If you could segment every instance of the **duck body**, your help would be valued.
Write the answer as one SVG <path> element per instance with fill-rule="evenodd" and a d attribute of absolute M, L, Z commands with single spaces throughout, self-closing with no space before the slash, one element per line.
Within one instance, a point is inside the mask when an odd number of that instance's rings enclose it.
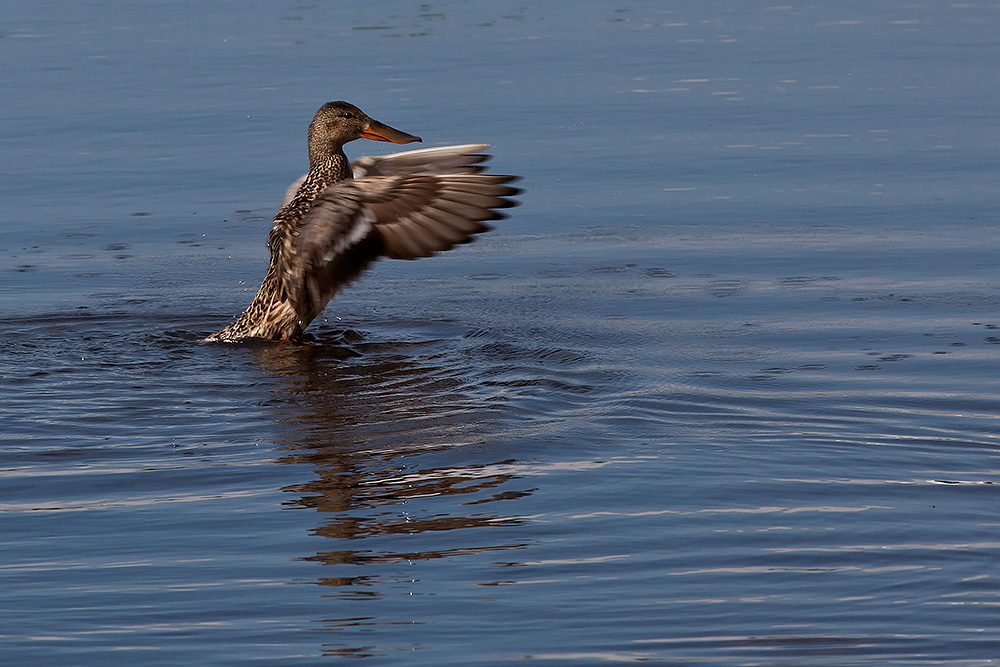
<path fill-rule="evenodd" d="M 345 102 L 332 102 L 321 106 L 309 127 L 309 171 L 288 192 L 269 233 L 270 264 L 259 291 L 247 309 L 231 325 L 203 340 L 232 342 L 252 338 L 273 340 L 298 338 L 340 289 L 354 280 L 379 257 L 410 259 L 429 256 L 472 240 L 473 235 L 491 229 L 483 222 L 506 217 L 499 210 L 517 205 L 509 198 L 520 190 L 505 184 L 517 180 L 515 176 L 485 174 L 481 163 L 490 157 L 480 152 L 488 146 L 475 144 L 426 149 L 359 159 L 352 165 L 343 151 L 343 145 L 360 137 L 403 144 L 421 140 L 368 117 L 358 108 Z"/>

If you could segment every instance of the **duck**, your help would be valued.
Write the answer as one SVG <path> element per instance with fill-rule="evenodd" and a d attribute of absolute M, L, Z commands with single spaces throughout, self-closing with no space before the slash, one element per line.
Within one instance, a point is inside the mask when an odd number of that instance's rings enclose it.
<path fill-rule="evenodd" d="M 299 341 L 304 331 L 341 289 L 351 283 L 380 258 L 411 260 L 431 256 L 472 241 L 475 236 L 491 229 L 487 222 L 507 218 L 501 210 L 519 205 L 512 197 L 522 191 L 510 185 L 520 177 L 485 173 L 486 144 L 467 144 L 421 149 L 348 160 L 343 145 L 361 138 L 398 144 L 421 142 L 421 138 L 396 129 L 374 119 L 349 102 L 335 101 L 320 106 L 307 130 L 309 170 L 289 188 L 275 216 L 268 238 L 270 263 L 257 294 L 243 313 L 231 325 L 201 340 L 209 342 L 236 342 L 252 339 Z"/>

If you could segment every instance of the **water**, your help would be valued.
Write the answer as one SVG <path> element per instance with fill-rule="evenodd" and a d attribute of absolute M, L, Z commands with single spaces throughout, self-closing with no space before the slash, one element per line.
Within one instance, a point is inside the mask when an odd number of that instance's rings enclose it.
<path fill-rule="evenodd" d="M 1000 538 L 994 509 L 1000 472 L 1000 329 L 996 198 L 997 4 L 551 3 L 510 7 L 481 3 L 84 5 L 55 2 L 8 8 L 0 33 L 3 144 L 0 225 L 0 573 L 0 642 L 6 661 L 33 664 L 436 664 L 665 662 L 671 664 L 997 664 Z M 199 345 L 246 306 L 264 272 L 268 220 L 286 185 L 304 169 L 304 127 L 321 102 L 343 98 L 431 145 L 476 141 L 493 143 L 494 170 L 524 175 L 523 206 L 476 243 L 431 260 L 382 263 L 329 306 L 309 345 Z M 357 141 L 349 154 L 377 153 L 383 145 Z"/>

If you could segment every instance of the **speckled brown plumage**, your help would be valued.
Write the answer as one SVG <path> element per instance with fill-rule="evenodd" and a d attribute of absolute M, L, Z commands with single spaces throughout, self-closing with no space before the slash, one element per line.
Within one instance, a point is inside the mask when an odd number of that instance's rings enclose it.
<path fill-rule="evenodd" d="M 520 191 L 508 185 L 516 176 L 484 174 L 485 145 L 475 144 L 418 150 L 377 157 L 366 157 L 350 163 L 343 151 L 343 144 L 361 137 L 404 144 L 421 140 L 375 121 L 347 102 L 330 102 L 319 109 L 309 127 L 309 172 L 288 191 L 281 208 L 275 216 L 269 237 L 270 263 L 259 292 L 244 313 L 229 327 L 207 337 L 206 341 L 236 341 L 248 338 L 297 339 L 340 288 L 350 283 L 379 257 L 410 259 L 429 256 L 472 240 L 472 236 L 490 229 L 484 222 L 506 217 L 497 210 L 517 205 L 510 197 Z"/>

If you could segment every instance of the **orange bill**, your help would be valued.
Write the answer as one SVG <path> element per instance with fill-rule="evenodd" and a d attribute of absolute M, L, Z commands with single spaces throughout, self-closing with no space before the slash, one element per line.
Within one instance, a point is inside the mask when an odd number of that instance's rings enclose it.
<path fill-rule="evenodd" d="M 395 129 L 371 118 L 368 128 L 362 132 L 362 137 L 374 140 L 391 142 L 401 144 L 416 142 L 422 142 L 421 138 Z"/>

